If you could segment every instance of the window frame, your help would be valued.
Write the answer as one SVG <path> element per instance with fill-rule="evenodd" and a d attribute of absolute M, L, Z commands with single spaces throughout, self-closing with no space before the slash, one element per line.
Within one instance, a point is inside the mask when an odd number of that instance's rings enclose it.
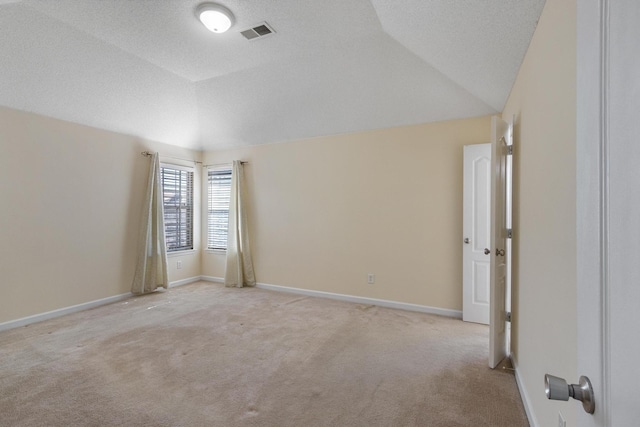
<path fill-rule="evenodd" d="M 175 254 L 183 254 L 187 252 L 193 252 L 195 248 L 194 236 L 195 226 L 195 168 L 166 162 L 160 162 L 160 180 L 162 190 L 163 206 L 163 220 L 165 228 L 165 245 L 168 256 Z M 167 232 L 167 206 L 166 200 L 164 169 L 175 171 L 187 173 L 186 189 L 180 189 L 179 197 L 181 205 L 183 197 L 182 193 L 186 191 L 186 202 L 184 208 L 178 205 L 178 228 L 175 234 Z M 183 245 L 182 243 L 182 230 L 181 232 L 182 209 L 185 209 L 186 237 Z M 174 234 L 177 235 L 178 246 L 172 247 L 169 246 L 169 237 Z M 180 180 L 182 185 L 182 176 Z M 168 206 L 172 208 L 176 206 Z"/>
<path fill-rule="evenodd" d="M 207 168 L 207 193 L 207 222 L 206 245 L 206 250 L 209 252 L 221 252 L 223 253 L 227 251 L 227 240 L 226 236 L 228 232 L 228 216 L 231 196 L 230 198 L 232 171 L 232 164 L 224 164 L 222 165 L 211 166 Z M 225 232 L 224 247 L 220 246 L 215 246 L 212 241 L 213 236 L 212 227 L 212 215 L 215 210 L 221 211 L 219 210 L 225 211 L 225 209 L 216 208 L 212 206 L 213 200 L 213 190 L 211 177 L 212 173 L 215 175 L 223 176 L 228 176 L 228 194 L 225 196 L 226 200 L 226 223 L 224 228 Z"/>

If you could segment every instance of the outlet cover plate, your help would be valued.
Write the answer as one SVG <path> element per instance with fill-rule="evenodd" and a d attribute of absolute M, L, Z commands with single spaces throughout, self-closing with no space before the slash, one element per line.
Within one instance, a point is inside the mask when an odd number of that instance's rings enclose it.
<path fill-rule="evenodd" d="M 566 427 L 566 421 L 563 416 L 561 412 L 559 412 L 558 415 L 558 427 Z"/>

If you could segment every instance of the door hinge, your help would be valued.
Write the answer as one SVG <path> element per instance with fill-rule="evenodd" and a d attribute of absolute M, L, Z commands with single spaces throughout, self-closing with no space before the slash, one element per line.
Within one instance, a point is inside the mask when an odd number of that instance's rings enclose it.
<path fill-rule="evenodd" d="M 507 155 L 513 155 L 513 145 L 508 145 L 507 148 Z"/>
<path fill-rule="evenodd" d="M 510 228 L 506 230 L 506 237 L 508 238 L 512 238 L 513 234 L 513 232 L 511 228 Z"/>
<path fill-rule="evenodd" d="M 511 322 L 512 318 L 512 313 L 510 312 L 506 312 L 505 320 L 508 322 Z"/>

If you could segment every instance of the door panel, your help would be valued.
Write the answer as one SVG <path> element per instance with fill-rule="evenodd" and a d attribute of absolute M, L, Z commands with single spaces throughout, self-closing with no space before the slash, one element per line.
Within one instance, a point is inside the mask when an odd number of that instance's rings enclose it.
<path fill-rule="evenodd" d="M 490 195 L 491 173 L 491 144 L 485 144 L 464 146 L 464 187 L 463 202 L 464 206 L 463 223 L 463 234 L 465 239 L 463 243 L 463 320 L 476 323 L 489 324 L 489 299 L 490 291 L 489 286 L 490 256 L 483 253 L 484 249 L 490 246 Z"/>
<path fill-rule="evenodd" d="M 487 261 L 474 261 L 473 264 L 474 273 L 472 277 L 473 279 L 473 304 L 482 304 L 487 310 L 487 325 L 488 323 L 488 311 L 490 300 L 489 301 L 490 293 L 490 263 Z"/>

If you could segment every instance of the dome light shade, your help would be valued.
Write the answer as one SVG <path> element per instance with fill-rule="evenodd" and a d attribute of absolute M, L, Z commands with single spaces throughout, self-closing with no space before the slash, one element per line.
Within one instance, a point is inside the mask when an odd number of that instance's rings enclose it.
<path fill-rule="evenodd" d="M 196 15 L 198 18 L 207 29 L 215 33 L 224 33 L 234 24 L 234 17 L 230 10 L 229 10 L 223 6 L 213 3 L 203 3 L 196 9 Z"/>

